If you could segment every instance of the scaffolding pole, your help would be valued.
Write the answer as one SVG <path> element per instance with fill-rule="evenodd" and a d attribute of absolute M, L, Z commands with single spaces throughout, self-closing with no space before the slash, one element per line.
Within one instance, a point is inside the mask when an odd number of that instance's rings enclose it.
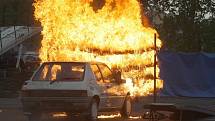
<path fill-rule="evenodd" d="M 156 85 L 156 64 L 157 52 L 156 37 L 157 39 L 156 34 L 155 32 L 154 37 L 154 52 L 155 50 L 154 55 L 154 102 L 155 104 L 157 100 L 157 96 Z"/>

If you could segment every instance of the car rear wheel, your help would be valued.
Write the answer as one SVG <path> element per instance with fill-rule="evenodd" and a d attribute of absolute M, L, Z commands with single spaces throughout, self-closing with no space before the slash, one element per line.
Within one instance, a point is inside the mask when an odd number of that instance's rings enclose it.
<path fill-rule="evenodd" d="M 97 120 L 98 110 L 98 103 L 96 99 L 93 99 L 90 106 L 90 111 L 89 109 L 90 113 L 89 111 L 89 117 L 91 121 L 96 121 Z"/>
<path fill-rule="evenodd" d="M 40 121 L 41 119 L 41 114 L 42 116 L 41 112 L 32 112 L 31 115 L 28 115 L 28 120 L 31 121 Z"/>
<path fill-rule="evenodd" d="M 131 115 L 132 107 L 131 98 L 130 97 L 126 97 L 126 100 L 125 98 L 124 104 L 121 111 L 121 115 L 122 117 L 127 118 Z"/>

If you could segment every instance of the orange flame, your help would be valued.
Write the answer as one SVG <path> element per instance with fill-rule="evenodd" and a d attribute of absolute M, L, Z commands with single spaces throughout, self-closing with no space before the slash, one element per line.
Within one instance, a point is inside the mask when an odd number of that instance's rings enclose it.
<path fill-rule="evenodd" d="M 102 119 L 113 118 L 120 118 L 121 116 L 121 114 L 119 113 L 115 114 L 111 114 L 107 115 L 101 115 L 97 116 L 98 119 Z"/>
<path fill-rule="evenodd" d="M 158 35 L 157 31 L 152 28 L 143 26 L 141 18 L 141 11 L 139 2 L 135 0 L 62 0 L 35 0 L 34 6 L 36 11 L 34 12 L 36 19 L 40 21 L 43 27 L 42 35 L 43 35 L 42 45 L 40 51 L 40 57 L 43 62 L 50 61 L 100 61 L 105 63 L 112 67 L 120 68 L 124 72 L 123 77 L 126 78 L 132 78 L 133 81 L 129 80 L 122 90 L 130 90 L 133 95 L 147 95 L 151 93 L 153 89 L 153 82 L 151 75 L 153 76 L 153 67 L 152 69 L 154 52 L 153 48 L 154 42 L 154 32 Z M 162 47 L 161 41 L 158 37 L 157 42 L 158 48 Z M 162 88 L 162 81 L 158 80 L 157 88 Z M 120 88 L 115 88 L 110 91 L 116 91 Z M 159 70 L 158 66 L 156 70 Z"/>
<path fill-rule="evenodd" d="M 111 114 L 107 114 L 99 115 L 96 117 L 99 119 L 106 119 L 119 118 L 122 116 L 120 115 L 122 114 L 118 113 L 113 114 L 115 113 Z M 140 119 L 143 117 L 139 116 L 130 116 L 127 118 L 132 119 Z"/>
<path fill-rule="evenodd" d="M 55 112 L 57 113 L 53 113 L 52 116 L 55 117 L 65 117 L 69 115 L 65 112 Z"/>

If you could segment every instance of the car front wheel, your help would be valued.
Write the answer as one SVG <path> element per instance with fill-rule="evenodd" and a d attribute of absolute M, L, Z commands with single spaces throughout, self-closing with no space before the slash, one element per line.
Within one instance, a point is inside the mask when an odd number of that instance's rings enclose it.
<path fill-rule="evenodd" d="M 121 115 L 122 117 L 127 118 L 131 115 L 132 107 L 131 98 L 130 97 L 126 97 L 126 100 L 125 98 L 124 104 L 121 111 Z"/>

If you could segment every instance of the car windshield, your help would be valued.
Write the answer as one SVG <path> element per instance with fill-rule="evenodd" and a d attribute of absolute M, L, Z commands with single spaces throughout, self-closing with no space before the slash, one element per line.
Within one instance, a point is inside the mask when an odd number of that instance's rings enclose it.
<path fill-rule="evenodd" d="M 58 62 L 54 63 L 44 63 L 36 73 L 32 80 L 33 81 L 66 81 L 82 81 L 84 77 L 85 65 L 84 63 L 73 63 L 65 62 L 59 63 L 61 62 Z"/>

